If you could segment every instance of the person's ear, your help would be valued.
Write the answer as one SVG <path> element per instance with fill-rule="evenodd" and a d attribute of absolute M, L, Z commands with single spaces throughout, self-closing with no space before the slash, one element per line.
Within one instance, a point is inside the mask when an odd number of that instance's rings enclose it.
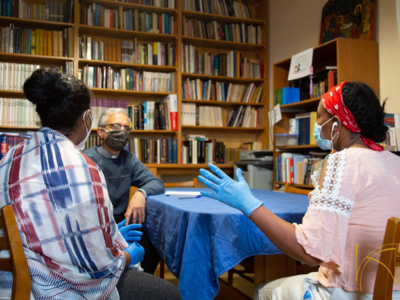
<path fill-rule="evenodd" d="M 106 132 L 100 127 L 97 128 L 97 133 L 101 140 L 104 140 L 106 137 Z"/>

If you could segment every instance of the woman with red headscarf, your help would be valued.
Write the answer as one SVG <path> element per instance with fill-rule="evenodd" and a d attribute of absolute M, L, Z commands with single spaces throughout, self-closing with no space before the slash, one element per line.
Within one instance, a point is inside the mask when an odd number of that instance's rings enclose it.
<path fill-rule="evenodd" d="M 320 265 L 319 272 L 279 279 L 259 286 L 255 292 L 255 299 L 274 299 L 278 300 L 297 299 L 371 299 L 378 264 L 371 261 L 364 266 L 363 259 L 381 246 L 388 218 L 393 217 L 400 217 L 400 158 L 387 151 L 377 144 L 385 140 L 387 128 L 384 124 L 384 108 L 372 90 L 365 84 L 353 82 L 343 82 L 324 94 L 318 106 L 314 135 L 319 146 L 323 149 L 333 151 L 327 157 L 321 170 L 312 174 L 315 189 L 309 194 L 310 206 L 301 224 L 291 224 L 281 219 L 263 206 L 261 201 L 253 196 L 239 169 L 236 174 L 239 181 L 234 181 L 218 168 L 210 164 L 210 168 L 216 175 L 201 168 L 199 180 L 216 192 L 202 192 L 203 195 L 216 199 L 242 211 L 254 222 L 275 245 L 288 255 L 311 266 Z M 394 285 L 393 299 L 400 299 L 400 283 Z"/>

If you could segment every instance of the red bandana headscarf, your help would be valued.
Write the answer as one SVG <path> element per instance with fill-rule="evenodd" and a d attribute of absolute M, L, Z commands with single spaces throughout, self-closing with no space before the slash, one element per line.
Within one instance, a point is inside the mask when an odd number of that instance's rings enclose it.
<path fill-rule="evenodd" d="M 344 103 L 342 95 L 342 89 L 344 85 L 348 81 L 345 81 L 332 88 L 326 93 L 322 97 L 322 103 L 325 108 L 331 115 L 339 117 L 341 124 L 349 130 L 353 132 L 361 133 L 361 130 L 356 121 L 353 115 Z M 383 147 L 377 144 L 370 139 L 362 136 L 362 139 L 365 144 L 366 145 L 373 150 L 378 151 L 382 151 Z"/>

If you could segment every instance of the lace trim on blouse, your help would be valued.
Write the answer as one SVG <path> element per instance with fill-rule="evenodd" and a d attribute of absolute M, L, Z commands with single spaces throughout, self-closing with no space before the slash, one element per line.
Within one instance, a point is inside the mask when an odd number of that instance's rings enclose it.
<path fill-rule="evenodd" d="M 309 210 L 327 210 L 331 212 L 339 213 L 348 218 L 350 217 L 351 211 L 354 205 L 352 201 L 342 196 L 339 196 L 339 192 L 343 176 L 346 160 L 347 148 L 334 154 L 330 155 L 327 161 L 327 167 L 323 183 L 322 189 L 320 189 L 318 181 L 322 171 L 316 172 L 312 175 L 315 188 L 310 195 L 311 196 Z"/>

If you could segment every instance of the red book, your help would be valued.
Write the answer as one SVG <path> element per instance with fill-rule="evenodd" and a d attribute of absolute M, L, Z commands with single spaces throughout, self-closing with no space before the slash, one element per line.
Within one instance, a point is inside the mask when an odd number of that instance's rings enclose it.
<path fill-rule="evenodd" d="M 170 118 L 171 130 L 178 130 L 178 121 L 177 102 L 177 95 L 175 94 L 170 94 L 172 95 L 168 95 L 167 97 L 169 101 L 170 114 Z"/>

